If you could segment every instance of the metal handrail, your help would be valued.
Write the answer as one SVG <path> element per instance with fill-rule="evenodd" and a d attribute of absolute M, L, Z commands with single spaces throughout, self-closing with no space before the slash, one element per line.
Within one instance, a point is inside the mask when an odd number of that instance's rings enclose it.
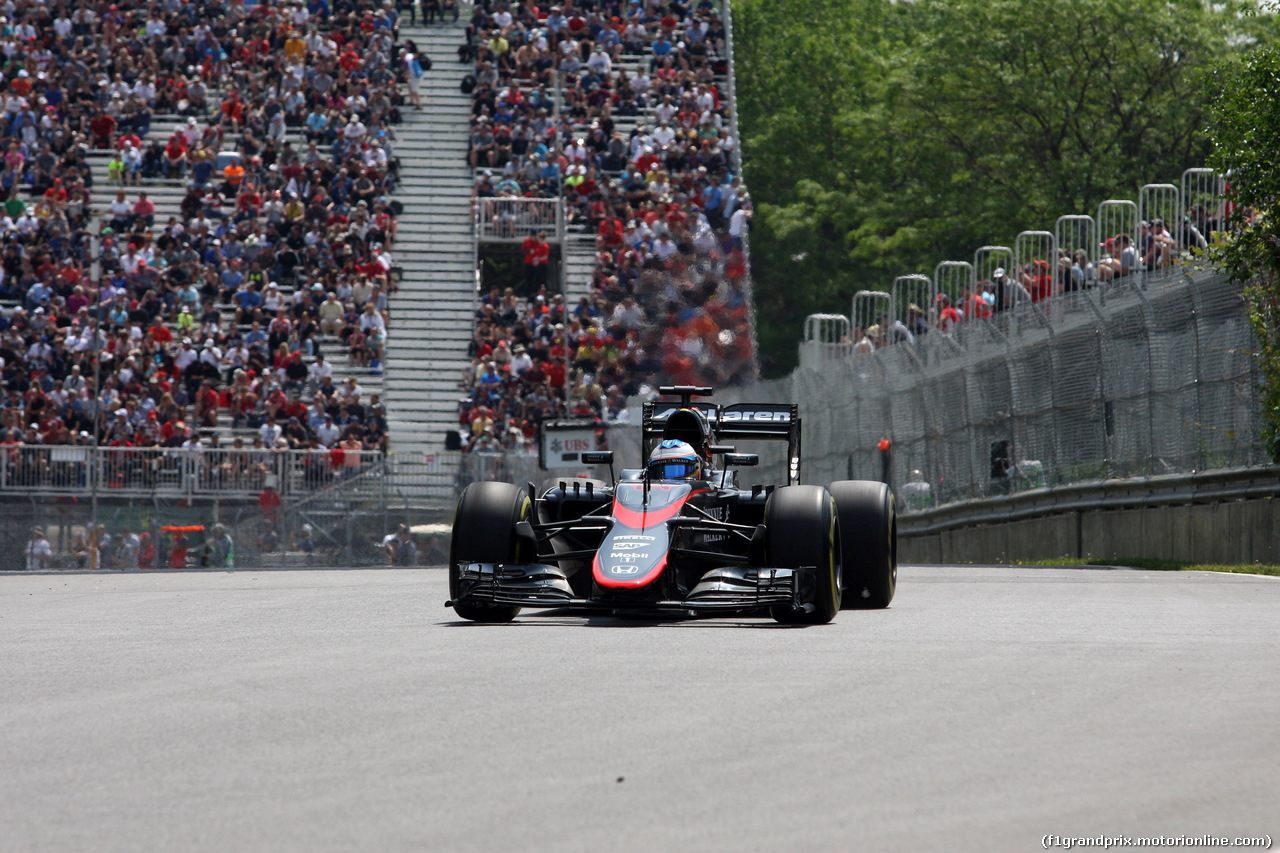
<path fill-rule="evenodd" d="M 357 464 L 351 464 L 351 452 L 336 453 L 329 450 L 274 450 L 232 446 L 212 448 L 121 447 L 81 445 L 15 445 L 0 447 L 0 495 L 91 496 L 96 488 L 100 494 L 116 497 L 255 498 L 266 486 L 272 486 L 283 496 L 302 497 L 344 477 L 350 479 L 383 461 L 378 451 L 357 451 Z"/>
<path fill-rule="evenodd" d="M 553 242 L 563 238 L 563 218 L 561 214 L 561 201 L 557 198 L 481 198 L 475 211 L 474 223 L 477 239 L 483 242 L 521 242 L 536 230 L 546 233 L 548 240 Z"/>
<path fill-rule="evenodd" d="M 1280 466 L 1261 466 L 1182 474 L 1164 475 L 1046 487 L 1013 494 L 958 502 L 934 509 L 899 515 L 899 532 L 905 535 L 923 535 L 978 525 L 1012 521 L 1076 511 L 1131 508 L 1280 496 Z"/>

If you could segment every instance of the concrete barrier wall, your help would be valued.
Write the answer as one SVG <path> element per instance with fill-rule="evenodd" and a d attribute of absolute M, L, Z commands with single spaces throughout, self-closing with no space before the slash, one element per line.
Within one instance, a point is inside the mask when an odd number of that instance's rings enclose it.
<path fill-rule="evenodd" d="M 902 563 L 1004 563 L 1061 558 L 1096 559 L 1145 558 L 1227 564 L 1280 563 L 1280 499 L 1266 498 L 1212 503 L 1069 511 L 1016 520 L 969 524 L 923 533 L 900 530 L 899 553 Z"/>

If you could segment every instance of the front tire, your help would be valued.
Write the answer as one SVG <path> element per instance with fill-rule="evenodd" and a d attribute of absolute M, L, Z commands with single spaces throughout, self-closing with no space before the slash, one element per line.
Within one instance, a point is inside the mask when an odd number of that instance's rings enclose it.
<path fill-rule="evenodd" d="M 836 505 L 840 528 L 844 582 L 843 606 L 848 609 L 879 609 L 888 607 L 896 591 L 897 565 L 897 537 L 894 498 L 888 486 L 880 482 L 847 480 L 833 483 L 828 487 Z"/>
<path fill-rule="evenodd" d="M 770 614 L 778 621 L 787 624 L 824 624 L 833 620 L 841 605 L 841 583 L 840 538 L 834 501 L 828 491 L 819 486 L 788 486 L 775 490 L 765 507 L 767 565 L 779 568 L 817 567 L 817 572 L 804 572 L 799 579 L 801 604 L 813 604 L 813 611 L 798 613 L 787 607 L 773 607 Z"/>
<path fill-rule="evenodd" d="M 461 590 L 459 563 L 512 563 L 529 562 L 528 543 L 516 536 L 515 523 L 530 518 L 532 503 L 525 490 L 509 483 L 493 482 L 477 482 L 468 486 L 460 497 L 454 519 L 449 558 L 449 591 L 455 612 L 462 618 L 477 622 L 503 623 L 512 621 L 521 609 L 515 606 L 459 601 Z"/>

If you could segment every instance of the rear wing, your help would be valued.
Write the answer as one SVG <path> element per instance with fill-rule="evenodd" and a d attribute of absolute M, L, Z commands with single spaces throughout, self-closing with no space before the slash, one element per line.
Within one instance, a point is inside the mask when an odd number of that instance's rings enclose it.
<path fill-rule="evenodd" d="M 696 409 L 705 417 L 712 433 L 712 444 L 728 440 L 786 440 L 788 444 L 788 486 L 800 483 L 801 423 L 797 406 L 793 404 L 755 403 L 739 403 L 722 406 L 703 402 L 651 401 L 644 404 L 642 424 L 642 443 L 644 458 L 647 459 L 654 445 L 664 437 L 664 428 L 671 414 L 683 408 Z"/>

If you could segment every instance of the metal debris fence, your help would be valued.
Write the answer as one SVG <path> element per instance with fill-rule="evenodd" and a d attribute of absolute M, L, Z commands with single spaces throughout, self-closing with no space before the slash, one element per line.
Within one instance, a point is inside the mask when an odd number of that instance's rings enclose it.
<path fill-rule="evenodd" d="M 959 323 L 950 335 L 933 329 L 910 344 L 888 346 L 870 354 L 816 361 L 785 379 L 738 392 L 742 398 L 795 400 L 804 419 L 804 481 L 819 483 L 850 476 L 878 479 L 883 461 L 877 443 L 889 438 L 891 479 L 907 510 L 1053 485 L 1267 464 L 1259 439 L 1258 376 L 1252 355 L 1255 343 L 1240 288 L 1218 273 L 1184 265 L 1014 307 L 983 321 Z M 982 269 L 1007 250 L 984 246 L 975 265 Z M 782 469 L 767 447 L 761 447 L 762 462 Z M 1047 242 L 1044 233 L 1030 239 Z"/>
<path fill-rule="evenodd" d="M 893 481 L 911 509 L 1059 484 L 1263 464 L 1253 337 L 1240 288 L 1201 266 L 1205 249 L 1221 236 L 1230 203 L 1225 178 L 1207 168 L 1185 170 L 1179 183 L 1153 183 L 1140 187 L 1135 199 L 1107 199 L 1091 214 L 1061 216 L 1051 230 L 1023 230 L 1011 246 L 981 246 L 972 261 L 942 261 L 929 276 L 900 275 L 886 291 L 859 291 L 854 299 L 848 337 L 835 342 L 814 333 L 839 328 L 832 315 L 820 315 L 822 324 L 808 323 L 800 351 L 801 369 L 787 380 L 755 387 L 744 395 L 795 400 L 805 417 L 807 482 L 850 476 L 878 478 L 885 462 L 876 446 L 888 438 Z"/>

